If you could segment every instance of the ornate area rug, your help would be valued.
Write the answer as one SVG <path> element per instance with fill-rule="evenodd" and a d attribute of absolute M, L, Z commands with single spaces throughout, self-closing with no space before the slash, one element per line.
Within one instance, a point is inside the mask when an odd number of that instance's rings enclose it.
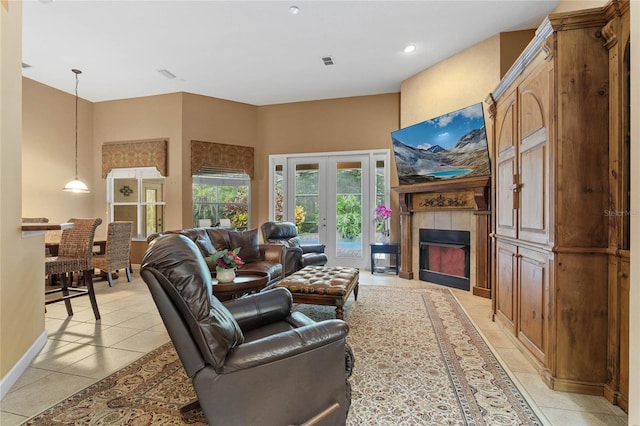
<path fill-rule="evenodd" d="M 542 425 L 540 420 L 502 367 L 449 290 L 445 289 L 395 289 L 361 285 L 357 303 L 350 299 L 345 309 L 345 318 L 350 326 L 348 341 L 356 355 L 352 378 L 352 402 L 347 425 Z M 123 369 L 52 407 L 25 423 L 29 425 L 84 424 L 144 425 L 185 424 L 178 409 L 196 397 L 171 343 L 166 344 Z M 296 305 L 297 309 L 317 320 L 334 317 L 334 307 Z M 187 423 L 200 425 L 207 424 L 200 410 L 193 410 Z"/>

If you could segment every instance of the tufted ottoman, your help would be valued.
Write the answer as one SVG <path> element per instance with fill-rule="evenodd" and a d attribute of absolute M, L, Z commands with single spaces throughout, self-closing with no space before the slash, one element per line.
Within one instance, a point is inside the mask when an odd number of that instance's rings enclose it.
<path fill-rule="evenodd" d="M 292 294 L 294 303 L 325 305 L 336 306 L 336 318 L 343 319 L 343 305 L 353 290 L 355 301 L 357 299 L 359 284 L 359 270 L 355 268 L 345 267 L 307 266 L 283 279 L 276 285 L 279 287 L 286 287 Z"/>

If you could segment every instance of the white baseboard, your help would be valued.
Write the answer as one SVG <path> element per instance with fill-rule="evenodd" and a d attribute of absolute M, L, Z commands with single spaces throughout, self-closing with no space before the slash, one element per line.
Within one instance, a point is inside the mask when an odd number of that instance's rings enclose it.
<path fill-rule="evenodd" d="M 45 329 L 39 337 L 38 337 L 27 351 L 5 376 L 0 379 L 0 400 L 4 398 L 11 388 L 18 380 L 27 369 L 31 363 L 44 347 L 47 342 L 48 335 Z"/>

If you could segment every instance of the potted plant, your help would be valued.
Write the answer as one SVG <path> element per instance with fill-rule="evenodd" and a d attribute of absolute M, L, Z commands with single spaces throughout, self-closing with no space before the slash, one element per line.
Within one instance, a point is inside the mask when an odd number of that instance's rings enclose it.
<path fill-rule="evenodd" d="M 376 224 L 376 233 L 381 236 L 381 242 L 388 243 L 389 237 L 389 220 L 392 214 L 392 210 L 383 205 L 379 205 L 374 209 L 375 216 L 374 220 Z"/>
<path fill-rule="evenodd" d="M 235 273 L 236 269 L 240 269 L 244 264 L 244 261 L 237 255 L 240 251 L 240 247 L 230 250 L 221 250 L 214 253 L 211 257 L 211 261 L 216 267 L 216 278 L 220 283 L 232 282 L 235 278 Z"/>

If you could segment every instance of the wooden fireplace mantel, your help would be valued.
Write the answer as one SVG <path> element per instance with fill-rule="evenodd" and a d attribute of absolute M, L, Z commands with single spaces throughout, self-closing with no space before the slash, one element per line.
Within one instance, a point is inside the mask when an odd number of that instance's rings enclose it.
<path fill-rule="evenodd" d="M 401 269 L 399 273 L 401 278 L 414 279 L 412 256 L 413 247 L 412 234 L 412 216 L 414 212 L 462 210 L 472 210 L 476 218 L 476 273 L 473 294 L 488 298 L 491 298 L 489 259 L 490 248 L 489 243 L 490 215 L 490 176 L 482 176 L 443 181 L 428 182 L 394 187 L 393 191 L 399 193 L 400 220 L 401 254 Z"/>

